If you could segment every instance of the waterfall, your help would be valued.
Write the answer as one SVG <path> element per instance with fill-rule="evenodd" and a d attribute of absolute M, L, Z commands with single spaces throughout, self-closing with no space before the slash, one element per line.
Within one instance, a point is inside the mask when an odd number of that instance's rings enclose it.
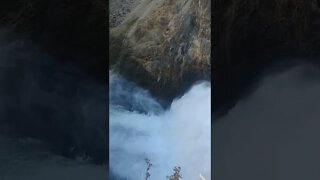
<path fill-rule="evenodd" d="M 110 145 L 109 143 L 110 168 L 112 172 L 125 179 L 138 180 L 144 179 L 147 165 L 144 160 L 147 158 L 151 160 L 152 166 L 150 172 L 151 176 L 150 179 L 157 180 L 162 180 L 172 173 L 173 168 L 177 166 L 181 167 L 181 173 L 184 180 L 199 179 L 199 173 L 207 179 L 211 178 L 210 164 L 211 160 L 211 86 L 210 82 L 201 82 L 194 84 L 188 92 L 173 101 L 168 109 L 163 109 L 159 103 L 150 95 L 148 91 L 139 87 L 133 83 L 126 80 L 120 75 L 110 72 L 109 97 L 109 135 Z"/>

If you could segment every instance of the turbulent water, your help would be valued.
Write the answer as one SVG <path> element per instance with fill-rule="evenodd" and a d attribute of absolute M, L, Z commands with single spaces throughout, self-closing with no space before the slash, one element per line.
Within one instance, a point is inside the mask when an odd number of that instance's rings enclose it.
<path fill-rule="evenodd" d="M 201 174 L 207 179 L 211 179 L 211 102 L 210 83 L 206 82 L 202 82 L 194 85 L 188 92 L 181 97 L 174 100 L 168 109 L 163 109 L 159 103 L 145 90 L 132 83 L 127 81 L 120 76 L 111 72 L 110 77 L 109 98 L 110 102 L 109 111 L 110 112 L 109 127 L 110 151 L 109 149 L 110 163 L 110 168 L 113 173 L 122 178 L 132 180 L 139 180 L 144 179 L 147 167 L 145 161 L 145 157 L 151 160 L 152 165 L 150 173 L 153 180 L 165 180 L 167 175 L 172 175 L 172 171 L 175 166 L 180 166 L 183 179 L 190 180 L 199 179 Z"/>

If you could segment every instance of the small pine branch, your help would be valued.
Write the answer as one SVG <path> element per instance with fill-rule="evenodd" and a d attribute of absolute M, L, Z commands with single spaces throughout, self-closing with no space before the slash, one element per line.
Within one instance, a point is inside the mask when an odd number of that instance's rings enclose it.
<path fill-rule="evenodd" d="M 145 161 L 147 165 L 146 174 L 145 180 L 149 180 L 147 179 L 151 176 L 150 171 L 152 165 L 151 161 L 147 158 L 146 157 Z"/>
<path fill-rule="evenodd" d="M 169 176 L 167 176 L 167 179 L 170 180 L 180 180 L 182 177 L 181 173 L 180 175 L 181 169 L 181 167 L 174 167 L 173 171 L 173 175 Z"/>

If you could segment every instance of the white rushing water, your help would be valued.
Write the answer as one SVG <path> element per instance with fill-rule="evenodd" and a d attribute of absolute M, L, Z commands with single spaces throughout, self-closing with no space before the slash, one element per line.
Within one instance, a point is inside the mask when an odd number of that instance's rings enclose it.
<path fill-rule="evenodd" d="M 172 175 L 173 168 L 180 165 L 183 179 L 187 180 L 200 179 L 200 174 L 207 179 L 211 179 L 211 112 L 211 100 L 210 83 L 204 82 L 196 84 L 185 94 L 181 97 L 173 101 L 169 109 L 162 109 L 158 102 L 150 96 L 148 92 L 127 81 L 118 75 L 110 73 L 110 80 L 109 99 L 110 105 L 109 109 L 110 113 L 109 125 L 110 151 L 109 149 L 111 171 L 119 176 L 133 180 L 140 180 L 145 179 L 146 165 L 145 158 L 150 158 L 152 165 L 150 172 L 152 180 L 165 180 L 167 175 Z"/>

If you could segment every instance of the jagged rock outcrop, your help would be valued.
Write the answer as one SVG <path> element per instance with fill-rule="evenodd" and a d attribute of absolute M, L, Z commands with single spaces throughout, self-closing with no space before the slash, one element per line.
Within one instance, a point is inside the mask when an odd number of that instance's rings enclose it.
<path fill-rule="evenodd" d="M 129 14 L 124 22 L 118 26 L 111 29 L 110 40 L 110 55 L 109 64 L 119 71 L 129 79 L 134 81 L 141 85 L 150 89 L 153 94 L 168 99 L 172 99 L 178 94 L 184 91 L 193 83 L 198 80 L 209 80 L 211 71 L 210 53 L 211 49 L 211 1 L 207 0 L 162 0 L 158 1 L 152 0 L 142 0 L 138 6 Z"/>

